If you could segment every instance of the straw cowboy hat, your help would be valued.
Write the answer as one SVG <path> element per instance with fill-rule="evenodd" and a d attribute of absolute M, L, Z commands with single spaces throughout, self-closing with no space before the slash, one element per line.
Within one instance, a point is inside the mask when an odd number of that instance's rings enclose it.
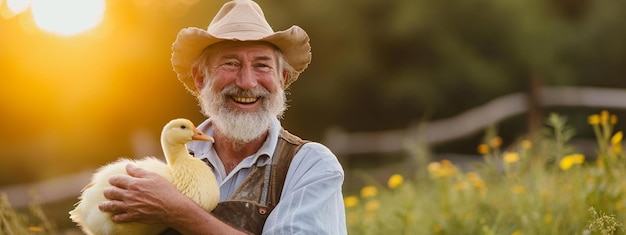
<path fill-rule="evenodd" d="M 216 43 L 227 40 L 238 41 L 262 41 L 271 43 L 279 49 L 285 57 L 287 62 L 294 68 L 295 73 L 287 74 L 285 82 L 286 87 L 297 79 L 300 73 L 306 69 L 311 60 L 309 37 L 303 29 L 295 25 L 286 30 L 274 32 L 266 20 L 262 11 L 258 4 L 250 0 L 233 0 L 225 4 L 219 11 L 209 25 L 207 30 L 191 27 L 185 28 L 180 31 L 172 46 L 172 55 L 171 62 L 179 80 L 185 85 L 188 91 L 195 95 L 199 94 L 191 75 L 191 66 L 205 48 Z"/>

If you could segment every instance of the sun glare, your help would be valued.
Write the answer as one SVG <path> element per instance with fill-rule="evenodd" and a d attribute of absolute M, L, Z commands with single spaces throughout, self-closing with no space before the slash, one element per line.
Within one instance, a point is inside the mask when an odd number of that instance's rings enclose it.
<path fill-rule="evenodd" d="M 32 0 L 31 9 L 36 25 L 42 30 L 61 35 L 70 36 L 80 33 L 95 27 L 102 21 L 105 10 L 105 0 Z"/>
<path fill-rule="evenodd" d="M 30 4 L 31 4 L 31 0 L 7 0 L 6 3 L 9 10 L 14 14 L 19 14 L 27 10 Z M 2 3 L 2 0 L 0 0 L 0 3 Z"/>

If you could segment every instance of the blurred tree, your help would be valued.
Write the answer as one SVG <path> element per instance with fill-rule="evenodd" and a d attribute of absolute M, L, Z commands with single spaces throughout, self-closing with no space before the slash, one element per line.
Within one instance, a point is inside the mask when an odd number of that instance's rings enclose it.
<path fill-rule="evenodd" d="M 301 25 L 310 34 L 313 51 L 313 63 L 292 89 L 292 107 L 285 122 L 316 137 L 327 125 L 338 125 L 350 131 L 377 130 L 406 127 L 416 120 L 423 118 L 435 119 L 451 116 L 503 95 L 515 92 L 534 94 L 539 86 L 578 85 L 625 87 L 626 17 L 623 13 L 626 8 L 624 1 L 558 1 L 490 1 L 415 0 L 307 1 L 298 0 L 271 4 L 265 15 L 278 21 L 276 29 L 284 28 L 293 24 Z M 543 111 L 535 104 L 530 120 L 542 117 Z M 542 120 L 528 121 L 529 125 L 538 125 Z M 537 103 L 535 96 L 530 103 Z M 295 17 L 286 20 L 287 15 Z"/>

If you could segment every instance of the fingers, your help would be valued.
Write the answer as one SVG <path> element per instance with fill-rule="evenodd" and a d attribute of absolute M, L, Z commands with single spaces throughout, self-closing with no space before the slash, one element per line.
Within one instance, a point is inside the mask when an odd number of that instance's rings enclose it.
<path fill-rule="evenodd" d="M 133 217 L 128 213 L 122 213 L 118 214 L 113 214 L 115 215 L 111 216 L 111 220 L 116 223 L 132 222 L 133 221 Z"/>
<path fill-rule="evenodd" d="M 132 164 L 127 164 L 126 167 L 127 175 L 122 174 L 116 175 L 109 177 L 109 183 L 114 186 L 125 189 L 128 189 L 130 184 L 138 178 L 146 178 L 152 173 Z"/>
<path fill-rule="evenodd" d="M 98 207 L 101 211 L 110 213 L 112 214 L 111 219 L 113 222 L 117 223 L 132 222 L 133 218 L 131 214 L 127 212 L 126 207 L 122 201 L 105 201 L 100 203 L 99 203 Z"/>
<path fill-rule="evenodd" d="M 104 201 L 98 204 L 98 207 L 101 211 L 116 214 L 125 213 L 126 211 L 124 203 L 121 201 L 112 200 L 108 201 Z"/>
<path fill-rule="evenodd" d="M 126 166 L 126 170 L 128 174 L 129 175 L 135 177 L 143 178 L 150 174 L 150 172 L 143 169 L 133 164 L 127 164 Z"/>
<path fill-rule="evenodd" d="M 127 190 L 116 187 L 108 187 L 103 190 L 103 194 L 106 199 L 111 200 L 123 200 L 125 190 L 126 192 Z"/>
<path fill-rule="evenodd" d="M 114 175 L 109 177 L 108 182 L 113 186 L 124 189 L 128 189 L 130 187 L 129 186 L 134 179 L 131 176 L 120 174 L 116 175 Z"/>
<path fill-rule="evenodd" d="M 127 166 L 126 164 L 126 170 L 129 177 L 130 178 L 129 183 L 132 183 L 131 184 L 135 182 L 146 181 L 144 180 L 157 182 L 160 184 L 165 183 L 165 181 L 169 182 L 169 180 L 162 175 L 159 174 L 153 171 L 147 170 L 144 168 L 142 168 L 132 164 L 128 164 Z M 163 168 L 160 169 L 163 170 Z"/>

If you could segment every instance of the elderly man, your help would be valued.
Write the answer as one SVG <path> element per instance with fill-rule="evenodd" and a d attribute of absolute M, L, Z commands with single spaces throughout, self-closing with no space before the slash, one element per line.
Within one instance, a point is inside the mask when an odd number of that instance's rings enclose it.
<path fill-rule="evenodd" d="M 210 118 L 197 127 L 214 138 L 216 143 L 196 142 L 187 145 L 195 157 L 204 160 L 215 173 L 220 187 L 220 202 L 214 212 L 206 212 L 192 201 L 176 191 L 173 185 L 158 175 L 131 165 L 127 167 L 128 174 L 111 177 L 109 181 L 114 186 L 104 190 L 105 197 L 110 200 L 100 204 L 100 210 L 114 213 L 113 220 L 119 222 L 163 223 L 169 226 L 168 234 L 346 234 L 345 215 L 342 193 L 343 171 L 334 154 L 324 146 L 318 143 L 304 141 L 282 129 L 279 119 L 286 108 L 285 90 L 310 63 L 311 57 L 308 35 L 297 25 L 283 31 L 274 32 L 264 17 L 262 10 L 255 2 L 248 0 L 235 0 L 225 4 L 205 30 L 191 27 L 181 30 L 173 46 L 172 63 L 178 78 L 199 101 L 203 113 Z"/>

